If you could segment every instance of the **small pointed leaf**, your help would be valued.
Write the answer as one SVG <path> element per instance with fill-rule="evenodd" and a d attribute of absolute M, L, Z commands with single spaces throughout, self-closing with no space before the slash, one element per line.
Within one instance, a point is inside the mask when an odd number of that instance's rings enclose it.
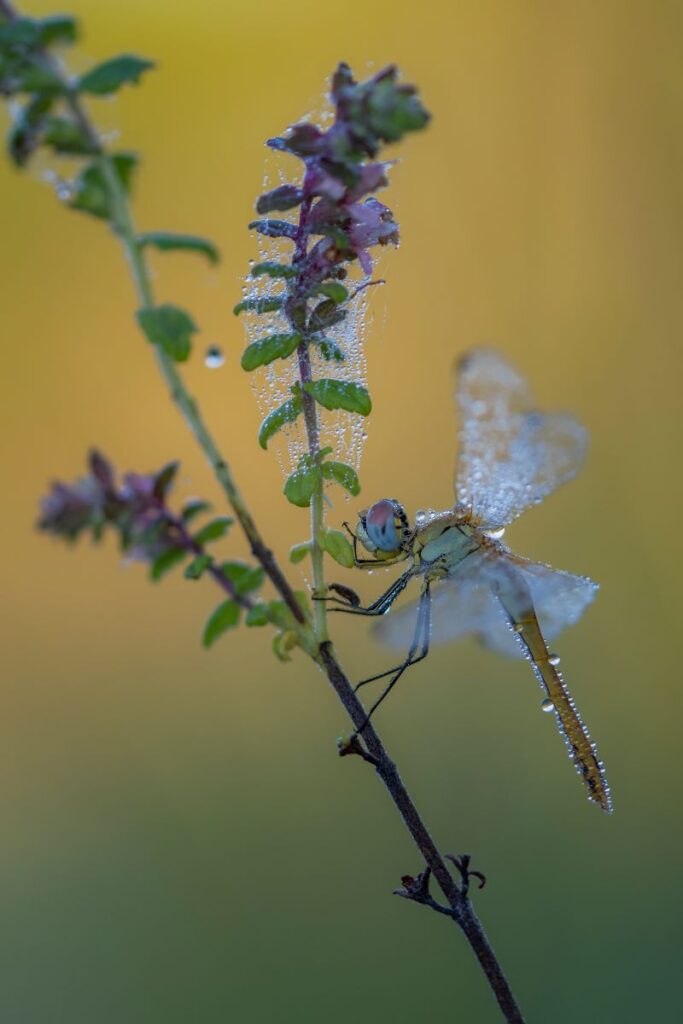
<path fill-rule="evenodd" d="M 257 213 L 264 215 L 274 211 L 285 211 L 299 206 L 303 199 L 303 193 L 301 189 L 291 185 L 282 185 L 260 196 L 256 204 Z"/>
<path fill-rule="evenodd" d="M 218 250 L 212 242 L 201 237 L 177 233 L 158 231 L 160 232 L 149 232 L 138 236 L 138 243 L 141 247 L 151 246 L 161 251 L 190 251 L 204 255 L 212 263 L 218 263 L 220 257 Z"/>
<path fill-rule="evenodd" d="M 164 576 L 174 567 L 184 560 L 187 556 L 187 552 L 181 548 L 172 548 L 159 555 L 153 562 L 150 569 L 150 578 L 154 581 L 158 581 Z"/>
<path fill-rule="evenodd" d="M 113 211 L 108 185 L 103 174 L 100 160 L 95 160 L 84 169 L 76 180 L 74 198 L 69 202 L 70 207 L 104 219 L 111 220 Z M 133 172 L 137 164 L 137 157 L 132 153 L 121 152 L 113 155 L 108 158 L 121 185 L 126 193 L 130 192 Z"/>
<path fill-rule="evenodd" d="M 274 219 L 251 221 L 248 226 L 250 230 L 254 230 L 267 237 L 285 237 L 291 239 L 295 239 L 297 232 L 296 225 L 286 221 Z"/>
<path fill-rule="evenodd" d="M 191 580 L 199 580 L 206 570 L 212 563 L 212 558 L 210 554 L 203 553 L 195 557 L 185 570 L 184 577 Z"/>
<path fill-rule="evenodd" d="M 355 563 L 353 548 L 345 534 L 340 531 L 334 530 L 327 530 L 320 535 L 320 545 L 339 564 L 347 568 L 352 568 Z"/>
<path fill-rule="evenodd" d="M 242 562 L 233 561 L 221 563 L 220 569 L 223 574 L 233 585 L 237 594 L 242 596 L 261 587 L 264 579 L 264 570 L 260 567 L 254 567 Z"/>
<path fill-rule="evenodd" d="M 295 278 L 299 273 L 298 269 L 289 265 L 278 263 L 274 261 L 266 261 L 254 265 L 251 269 L 249 277 L 256 278 L 263 275 L 273 278 Z"/>
<path fill-rule="evenodd" d="M 264 603 L 259 603 L 250 608 L 247 613 L 245 620 L 245 624 L 250 627 L 259 627 L 267 625 L 269 622 L 267 607 Z"/>
<path fill-rule="evenodd" d="M 342 462 L 334 461 L 329 461 L 322 464 L 322 473 L 324 478 L 328 480 L 334 481 L 342 486 L 353 496 L 357 496 L 360 492 L 360 484 L 357 472 L 350 466 Z"/>
<path fill-rule="evenodd" d="M 177 362 L 186 361 L 190 354 L 192 344 L 191 337 L 198 329 L 189 315 L 183 310 L 171 304 L 165 304 L 160 306 L 138 310 L 136 315 L 141 328 L 149 341 L 160 346 L 164 351 Z"/>
<path fill-rule="evenodd" d="M 145 71 L 154 67 L 154 62 L 131 55 L 122 55 L 100 64 L 81 77 L 78 84 L 79 91 L 94 95 L 105 95 L 115 92 L 125 83 L 137 84 L 141 76 Z"/>
<path fill-rule="evenodd" d="M 259 431 L 258 440 L 261 447 L 265 450 L 270 439 L 284 426 L 295 421 L 302 411 L 302 401 L 299 396 L 295 396 L 269 414 L 263 421 Z"/>
<path fill-rule="evenodd" d="M 238 625 L 240 612 L 240 605 L 235 601 L 230 599 L 219 605 L 212 614 L 207 622 L 203 636 L 203 647 L 209 648 L 222 634 Z"/>
<path fill-rule="evenodd" d="M 291 503 L 299 507 L 308 507 L 319 480 L 320 469 L 315 464 L 303 462 L 289 477 L 284 485 L 284 494 Z"/>
<path fill-rule="evenodd" d="M 372 405 L 369 393 L 362 385 L 352 382 L 329 379 L 321 379 L 316 381 L 305 384 L 304 388 L 320 405 L 329 410 L 341 409 L 367 416 L 371 411 Z"/>
<path fill-rule="evenodd" d="M 246 371 L 251 371 L 261 366 L 267 365 L 279 358 L 284 359 L 290 356 L 297 348 L 301 342 L 301 336 L 297 333 L 283 333 L 269 336 L 251 343 L 244 352 L 241 361 L 242 368 Z"/>
<path fill-rule="evenodd" d="M 242 301 L 235 306 L 233 310 L 234 315 L 238 315 L 242 312 L 246 311 L 261 314 L 278 310 L 282 307 L 284 299 L 283 296 L 274 296 L 272 297 L 263 297 L 249 298 Z"/>
<path fill-rule="evenodd" d="M 194 542 L 200 546 L 221 538 L 226 535 L 234 521 L 230 516 L 219 517 L 209 522 L 196 533 L 193 538 Z"/>
<path fill-rule="evenodd" d="M 291 547 L 289 557 L 290 562 L 294 564 L 298 564 L 304 560 L 306 556 L 310 554 L 311 548 L 310 542 L 305 542 Z"/>
<path fill-rule="evenodd" d="M 211 509 L 211 504 L 200 499 L 190 499 L 185 504 L 181 512 L 181 517 L 186 524 L 193 520 L 196 516 Z"/>

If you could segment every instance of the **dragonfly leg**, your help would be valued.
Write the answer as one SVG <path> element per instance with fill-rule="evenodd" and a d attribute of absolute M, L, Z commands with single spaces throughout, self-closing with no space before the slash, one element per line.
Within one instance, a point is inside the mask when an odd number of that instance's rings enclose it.
<path fill-rule="evenodd" d="M 361 682 L 356 689 L 368 682 L 391 675 L 390 681 L 368 712 L 364 722 L 356 731 L 356 735 L 361 734 L 376 710 L 386 698 L 408 667 L 424 659 L 429 652 L 431 624 L 431 607 L 430 580 L 426 579 L 423 586 L 414 635 L 407 657 L 401 665 L 384 673 Z"/>
<path fill-rule="evenodd" d="M 414 574 L 412 567 L 395 580 L 390 587 L 371 604 L 367 606 L 355 606 L 342 599 L 334 597 L 316 598 L 340 605 L 329 609 L 330 612 L 338 612 L 366 616 L 380 616 L 386 613 L 399 595 L 403 591 Z"/>

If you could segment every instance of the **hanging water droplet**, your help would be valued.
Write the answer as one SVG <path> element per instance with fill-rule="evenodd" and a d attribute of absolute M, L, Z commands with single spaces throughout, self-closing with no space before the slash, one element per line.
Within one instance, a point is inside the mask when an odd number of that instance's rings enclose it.
<path fill-rule="evenodd" d="M 495 530 L 490 530 L 485 531 L 485 535 L 494 540 L 499 540 L 504 536 L 505 532 L 505 526 Z"/>
<path fill-rule="evenodd" d="M 549 653 L 548 660 L 550 665 L 555 666 L 559 665 L 561 660 L 559 655 L 555 653 Z"/>
<path fill-rule="evenodd" d="M 224 362 L 224 355 L 222 350 L 216 346 L 211 346 L 206 351 L 204 361 L 207 368 L 213 369 L 221 367 Z"/>
<path fill-rule="evenodd" d="M 548 713 L 554 711 L 555 707 L 553 701 L 549 698 L 545 698 L 541 703 L 541 708 L 544 712 Z"/>

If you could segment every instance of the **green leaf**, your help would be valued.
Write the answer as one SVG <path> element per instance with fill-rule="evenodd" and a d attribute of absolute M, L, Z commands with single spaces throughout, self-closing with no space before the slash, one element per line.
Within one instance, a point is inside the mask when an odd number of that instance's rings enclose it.
<path fill-rule="evenodd" d="M 284 487 L 284 494 L 291 503 L 299 507 L 308 507 L 320 477 L 320 468 L 309 460 L 304 458 L 297 469 L 289 476 Z"/>
<path fill-rule="evenodd" d="M 281 264 L 273 261 L 267 261 L 256 264 L 251 268 L 250 277 L 255 278 L 262 276 L 267 276 L 273 278 L 292 278 L 297 277 L 299 272 L 297 268 L 285 264 Z"/>
<path fill-rule="evenodd" d="M 234 521 L 230 516 L 219 517 L 209 522 L 194 535 L 193 539 L 196 544 L 201 545 L 208 543 L 221 538 L 226 535 Z"/>
<path fill-rule="evenodd" d="M 274 219 L 251 221 L 248 226 L 250 230 L 254 230 L 267 237 L 285 237 L 293 240 L 296 238 L 297 230 L 296 226 L 286 221 Z"/>
<path fill-rule="evenodd" d="M 148 232 L 138 236 L 138 243 L 141 247 L 152 246 L 161 251 L 175 251 L 180 250 L 196 252 L 206 256 L 209 261 L 214 264 L 219 262 L 219 252 L 215 245 L 208 240 L 197 236 L 159 231 L 161 232 Z"/>
<path fill-rule="evenodd" d="M 304 560 L 306 556 L 310 554 L 311 548 L 310 542 L 305 542 L 292 546 L 290 550 L 289 557 L 290 562 L 294 564 L 298 564 Z"/>
<path fill-rule="evenodd" d="M 53 105 L 54 97 L 38 94 L 30 99 L 26 104 L 17 114 L 8 135 L 7 144 L 10 157 L 17 166 L 23 167 L 28 161 L 41 142 L 41 135 L 47 114 Z"/>
<path fill-rule="evenodd" d="M 331 461 L 322 463 L 322 473 L 324 478 L 336 482 L 346 489 L 353 496 L 357 496 L 360 492 L 360 484 L 358 476 L 355 470 L 350 466 L 342 462 L 334 461 Z"/>
<path fill-rule="evenodd" d="M 372 405 L 369 393 L 362 385 L 356 383 L 331 379 L 322 379 L 304 384 L 304 389 L 322 406 L 329 410 L 341 409 L 367 416 L 371 411 Z"/>
<path fill-rule="evenodd" d="M 312 332 L 319 331 L 343 321 L 347 315 L 347 311 L 340 309 L 335 301 L 331 299 L 327 299 L 317 305 L 312 312 L 309 323 L 309 327 Z"/>
<path fill-rule="evenodd" d="M 153 562 L 150 569 L 150 578 L 154 581 L 158 581 L 164 576 L 175 566 L 184 560 L 187 556 L 187 552 L 181 548 L 172 548 L 159 555 Z"/>
<path fill-rule="evenodd" d="M 39 93 L 50 93 L 57 94 L 63 92 L 65 87 L 63 82 L 57 73 L 50 68 L 36 64 L 27 64 L 17 73 L 15 91 L 20 92 Z"/>
<path fill-rule="evenodd" d="M 340 531 L 334 530 L 326 530 L 320 534 L 320 546 L 338 563 L 347 568 L 352 568 L 355 563 L 353 548 L 345 534 Z"/>
<path fill-rule="evenodd" d="M 264 215 L 274 211 L 286 211 L 300 205 L 303 199 L 303 192 L 300 188 L 290 185 L 282 185 L 260 196 L 256 204 L 257 213 Z"/>
<path fill-rule="evenodd" d="M 12 21 L 3 19 L 0 23 L 0 50 L 21 47 L 32 47 L 40 43 L 40 32 L 38 22 L 30 18 L 22 17 Z"/>
<path fill-rule="evenodd" d="M 76 179 L 74 198 L 69 202 L 70 207 L 110 221 L 113 215 L 113 208 L 108 186 L 102 171 L 101 160 L 96 160 L 87 166 Z M 114 172 L 125 192 L 129 194 L 133 173 L 138 161 L 135 154 L 122 152 L 108 157 Z"/>
<path fill-rule="evenodd" d="M 198 515 L 211 509 L 210 503 L 200 499 L 190 499 L 185 504 L 181 512 L 181 518 L 186 524 L 192 521 Z"/>
<path fill-rule="evenodd" d="M 222 572 L 233 584 L 238 595 L 242 596 L 261 587 L 264 579 L 264 570 L 260 567 L 254 567 L 242 562 L 233 561 L 220 564 L 220 568 Z"/>
<path fill-rule="evenodd" d="M 259 314 L 278 310 L 283 306 L 284 296 L 275 296 L 273 297 L 261 297 L 245 299 L 234 307 L 233 311 L 234 315 L 238 315 L 244 311 L 255 312 Z"/>
<path fill-rule="evenodd" d="M 346 301 L 349 294 L 345 286 L 337 282 L 331 281 L 318 285 L 311 294 L 316 295 L 325 295 L 337 305 Z"/>
<path fill-rule="evenodd" d="M 251 371 L 261 366 L 265 366 L 279 358 L 284 359 L 288 357 L 296 350 L 302 339 L 299 333 L 283 333 L 269 336 L 251 343 L 244 352 L 241 361 L 242 368 L 246 371 Z"/>
<path fill-rule="evenodd" d="M 302 411 L 303 407 L 301 397 L 297 395 L 277 408 L 264 419 L 259 430 L 258 439 L 261 448 L 266 449 L 270 439 L 284 426 L 295 421 Z"/>
<path fill-rule="evenodd" d="M 78 84 L 79 91 L 94 95 L 105 95 L 116 91 L 125 83 L 137 84 L 141 76 L 145 71 L 154 67 L 154 62 L 131 55 L 122 55 L 100 64 L 81 77 Z"/>
<path fill-rule="evenodd" d="M 290 630 L 277 634 L 273 639 L 273 650 L 279 661 L 286 662 L 292 660 L 289 653 L 293 649 L 299 644 L 298 634 L 295 631 Z"/>
<path fill-rule="evenodd" d="M 171 304 L 165 304 L 161 306 L 138 310 L 136 315 L 139 323 L 145 335 L 150 342 L 159 345 L 170 357 L 179 362 L 187 360 L 190 354 L 192 345 L 191 337 L 198 329 L 189 315 L 183 310 Z"/>
<path fill-rule="evenodd" d="M 77 35 L 77 23 L 73 17 L 66 15 L 53 15 L 41 19 L 37 22 L 40 42 L 43 46 L 48 46 L 55 42 L 64 43 L 70 43 L 75 42 Z"/>
<path fill-rule="evenodd" d="M 337 342 L 330 338 L 326 337 L 322 337 L 318 342 L 318 347 L 321 354 L 326 361 L 344 362 L 345 358 L 344 352 Z"/>
<path fill-rule="evenodd" d="M 245 620 L 245 624 L 249 627 L 259 627 L 267 625 L 270 621 L 268 616 L 267 605 L 262 602 L 251 607 L 248 611 Z"/>
<path fill-rule="evenodd" d="M 163 501 L 171 489 L 180 466 L 179 460 L 168 463 L 159 470 L 154 479 L 153 490 L 154 496 Z"/>
<path fill-rule="evenodd" d="M 53 148 L 58 153 L 62 153 L 82 155 L 91 155 L 97 152 L 97 148 L 82 127 L 69 119 L 61 117 L 48 117 L 45 121 L 45 126 L 42 141 Z"/>
<path fill-rule="evenodd" d="M 240 605 L 230 598 L 218 606 L 207 621 L 203 636 L 203 646 L 209 648 L 222 634 L 238 625 L 240 612 Z"/>
<path fill-rule="evenodd" d="M 185 570 L 184 574 L 185 578 L 192 580 L 199 580 L 205 571 L 212 563 L 212 556 L 208 554 L 204 553 L 195 557 Z"/>

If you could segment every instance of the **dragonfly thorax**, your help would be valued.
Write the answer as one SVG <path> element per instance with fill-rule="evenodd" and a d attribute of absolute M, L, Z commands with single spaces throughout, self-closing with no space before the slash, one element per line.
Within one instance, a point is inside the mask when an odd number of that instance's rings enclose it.
<path fill-rule="evenodd" d="M 365 549 L 380 558 L 393 556 L 403 551 L 407 551 L 412 534 L 405 511 L 402 505 L 394 499 L 383 499 L 373 504 L 369 509 L 360 512 L 356 531 L 358 539 Z"/>

